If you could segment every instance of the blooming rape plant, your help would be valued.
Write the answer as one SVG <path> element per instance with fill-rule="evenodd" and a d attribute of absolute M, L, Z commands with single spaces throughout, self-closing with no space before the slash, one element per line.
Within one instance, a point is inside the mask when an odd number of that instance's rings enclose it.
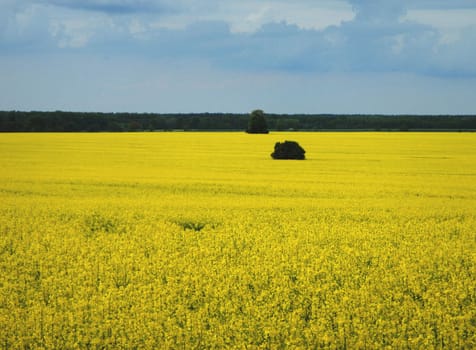
<path fill-rule="evenodd" d="M 476 259 L 476 135 L 469 133 L 284 133 L 252 136 L 241 133 L 178 133 L 84 134 L 2 134 L 0 140 L 0 347 L 7 348 L 345 348 L 475 348 L 476 317 L 475 265 Z M 295 139 L 306 148 L 306 161 L 274 162 L 268 152 L 278 139 Z"/>

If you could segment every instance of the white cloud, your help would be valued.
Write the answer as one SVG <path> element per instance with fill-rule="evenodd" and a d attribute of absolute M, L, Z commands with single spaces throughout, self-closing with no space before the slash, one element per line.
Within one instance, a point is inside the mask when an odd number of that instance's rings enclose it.
<path fill-rule="evenodd" d="M 420 9 L 410 10 L 403 19 L 413 21 L 434 27 L 439 30 L 442 35 L 441 42 L 445 44 L 459 40 L 461 38 L 462 32 L 468 28 L 472 28 L 476 31 L 476 8 L 470 9 L 462 9 L 456 8 L 454 9 Z"/>
<path fill-rule="evenodd" d="M 380 1 L 376 2 L 375 0 L 349 0 L 352 6 L 356 13 L 356 19 L 359 21 L 372 22 L 379 23 L 383 23 L 396 20 L 401 16 L 405 14 L 406 10 L 405 2 L 400 0 L 390 0 Z"/>
<path fill-rule="evenodd" d="M 146 25 L 137 19 L 135 18 L 131 20 L 128 26 L 129 30 L 130 33 L 135 36 L 140 37 L 140 36 L 148 31 L 148 29 Z"/>
<path fill-rule="evenodd" d="M 303 0 L 290 2 L 285 0 L 241 1 L 181 0 L 169 1 L 95 0 L 79 1 L 66 0 L 18 1 L 6 0 L 0 4 L 0 32 L 0 53 L 15 50 L 32 54 L 47 51 L 54 54 L 73 49 L 80 54 L 86 52 L 101 55 L 131 55 L 161 61 L 178 61 L 193 64 L 199 61 L 230 71 L 333 72 L 402 72 L 440 76 L 446 75 L 471 76 L 476 74 L 474 66 L 476 47 L 476 5 L 471 9 L 442 9 L 443 2 L 438 2 L 438 8 L 431 8 L 431 1 L 395 0 L 377 3 L 371 0 L 333 1 Z M 9 10 L 6 17 L 3 10 Z M 454 3 L 462 4 L 461 0 Z"/>
<path fill-rule="evenodd" d="M 116 30 L 113 19 L 106 14 L 98 13 L 89 14 L 86 17 L 83 12 L 69 9 L 54 10 L 49 6 L 48 20 L 49 26 L 49 32 L 52 38 L 60 48 L 81 48 L 86 47 L 95 36 Z"/>
<path fill-rule="evenodd" d="M 264 1 L 259 3 L 242 1 L 220 6 L 215 19 L 221 18 L 230 24 L 232 32 L 254 32 L 267 23 L 274 23 L 284 22 L 296 25 L 302 29 L 313 29 L 320 30 L 332 25 L 338 25 L 344 21 L 352 20 L 354 14 L 351 7 L 342 2 L 334 2 L 332 5 L 320 2 L 288 2 Z"/>
<path fill-rule="evenodd" d="M 78 48 L 86 46 L 90 38 L 93 34 L 93 32 L 90 28 L 90 23 L 79 20 L 53 20 L 50 25 L 50 32 L 53 37 L 57 40 L 58 47 L 63 48 Z"/>
<path fill-rule="evenodd" d="M 241 1 L 201 2 L 193 2 L 194 6 L 188 7 L 182 6 L 181 11 L 171 12 L 162 16 L 152 24 L 153 28 L 184 29 L 196 22 L 213 21 L 218 21 L 227 23 L 233 33 L 254 33 L 265 24 L 273 22 L 283 22 L 294 24 L 303 29 L 323 29 L 332 25 L 338 25 L 353 18 L 354 14 L 351 7 L 343 1 L 297 1 L 293 2 L 281 1 L 259 1 L 243 0 Z"/>

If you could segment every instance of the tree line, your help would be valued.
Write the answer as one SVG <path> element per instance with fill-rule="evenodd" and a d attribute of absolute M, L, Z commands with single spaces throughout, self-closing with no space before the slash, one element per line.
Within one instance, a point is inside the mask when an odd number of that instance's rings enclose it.
<path fill-rule="evenodd" d="M 0 132 L 88 132 L 159 131 L 183 130 L 188 131 L 224 131 L 247 130 L 250 114 L 224 113 L 159 114 L 151 113 L 104 113 L 66 112 L 62 111 L 48 112 L 33 111 L 29 112 L 15 111 L 0 111 Z M 299 131 L 346 130 L 402 131 L 423 130 L 476 131 L 476 115 L 363 115 L 359 114 L 351 115 L 316 114 L 265 114 L 268 130 L 282 131 L 293 130 Z"/>

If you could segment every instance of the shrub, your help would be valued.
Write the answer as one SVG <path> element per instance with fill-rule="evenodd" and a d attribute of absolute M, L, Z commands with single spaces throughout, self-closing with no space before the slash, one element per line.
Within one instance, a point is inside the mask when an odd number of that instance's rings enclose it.
<path fill-rule="evenodd" d="M 305 151 L 297 142 L 293 141 L 284 141 L 283 143 L 277 142 L 274 147 L 274 152 L 270 155 L 274 159 L 296 159 L 301 160 L 305 159 Z"/>

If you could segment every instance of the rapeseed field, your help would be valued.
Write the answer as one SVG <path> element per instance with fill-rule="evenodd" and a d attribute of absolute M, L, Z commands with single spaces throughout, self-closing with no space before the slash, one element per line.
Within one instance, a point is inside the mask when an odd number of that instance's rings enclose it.
<path fill-rule="evenodd" d="M 473 349 L 476 345 L 476 133 L 272 133 L 264 136 L 241 133 L 159 133 L 0 134 L 0 349 L 278 349 Z M 275 141 L 295 140 L 307 151 L 305 161 L 278 161 L 270 158 Z"/>

